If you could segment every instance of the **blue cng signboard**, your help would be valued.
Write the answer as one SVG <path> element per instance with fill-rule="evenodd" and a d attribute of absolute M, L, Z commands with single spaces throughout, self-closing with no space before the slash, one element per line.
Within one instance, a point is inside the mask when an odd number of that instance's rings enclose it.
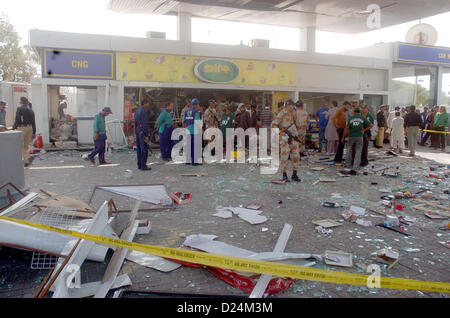
<path fill-rule="evenodd" d="M 43 77 L 52 78 L 92 79 L 115 80 L 115 52 L 108 52 L 77 50 L 55 49 L 50 49 L 44 48 L 42 54 L 42 71 Z"/>
<path fill-rule="evenodd" d="M 398 48 L 398 62 L 407 63 L 418 64 L 450 66 L 450 48 L 437 47 L 431 46 L 420 45 L 403 43 L 399 43 Z"/>

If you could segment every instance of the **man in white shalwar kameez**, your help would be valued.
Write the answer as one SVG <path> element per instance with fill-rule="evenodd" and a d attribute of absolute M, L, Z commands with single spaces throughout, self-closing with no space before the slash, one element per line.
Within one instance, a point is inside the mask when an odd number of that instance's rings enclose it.
<path fill-rule="evenodd" d="M 394 111 L 391 111 L 389 114 L 387 122 L 388 128 L 389 138 L 391 149 L 394 149 L 393 143 L 392 132 L 392 123 L 394 119 L 396 116 L 396 112 L 400 112 L 400 107 L 396 106 Z"/>
<path fill-rule="evenodd" d="M 405 135 L 404 120 L 401 116 L 401 112 L 397 112 L 395 113 L 395 117 L 392 121 L 392 127 L 391 125 L 392 133 L 391 131 L 392 142 L 392 147 L 394 151 L 399 151 L 397 152 L 402 153 L 402 151 L 405 147 Z"/>

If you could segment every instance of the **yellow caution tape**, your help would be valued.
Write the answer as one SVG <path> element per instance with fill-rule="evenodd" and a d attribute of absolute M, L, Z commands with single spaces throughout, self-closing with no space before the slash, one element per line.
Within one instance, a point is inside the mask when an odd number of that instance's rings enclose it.
<path fill-rule="evenodd" d="M 425 132 L 437 133 L 450 134 L 450 131 L 442 131 L 428 130 L 422 130 Z"/>
<path fill-rule="evenodd" d="M 244 258 L 234 257 L 188 250 L 148 245 L 116 239 L 78 232 L 30 222 L 23 220 L 13 219 L 6 217 L 0 217 L 0 219 L 42 229 L 76 237 L 102 244 L 139 251 L 156 256 L 208 266 L 258 274 L 267 274 L 275 276 L 294 278 L 303 280 L 352 285 L 371 286 L 376 286 L 380 288 L 419 290 L 443 293 L 450 293 L 450 283 L 422 281 L 407 279 L 384 277 L 370 276 L 311 268 L 279 263 L 255 260 Z"/>

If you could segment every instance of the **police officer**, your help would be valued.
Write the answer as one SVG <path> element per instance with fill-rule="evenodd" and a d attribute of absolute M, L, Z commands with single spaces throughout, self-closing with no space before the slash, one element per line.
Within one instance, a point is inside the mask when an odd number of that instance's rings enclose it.
<path fill-rule="evenodd" d="M 20 102 L 21 106 L 17 108 L 16 113 L 15 121 L 13 126 L 13 130 L 18 130 L 22 131 L 23 135 L 23 139 L 22 154 L 24 161 L 24 166 L 27 167 L 33 161 L 30 157 L 29 150 L 29 145 L 34 138 L 35 138 L 36 132 L 35 115 L 32 109 L 28 107 L 29 103 L 28 99 L 25 97 L 21 97 Z"/>
<path fill-rule="evenodd" d="M 147 162 L 149 146 L 149 115 L 148 117 L 149 101 L 145 99 L 141 102 L 141 106 L 136 110 L 134 115 L 135 123 L 136 146 L 137 148 L 137 161 L 138 169 L 144 171 L 152 169 L 147 166 Z"/>
<path fill-rule="evenodd" d="M 183 125 L 186 129 L 186 144 L 185 148 L 186 158 L 186 164 L 198 165 L 198 159 L 199 153 L 201 156 L 202 142 L 202 124 L 200 116 L 200 111 L 201 107 L 198 99 L 194 98 L 191 103 L 193 106 L 186 111 L 182 120 Z"/>
<path fill-rule="evenodd" d="M 298 139 L 299 123 L 296 117 L 295 103 L 291 100 L 288 100 L 285 107 L 281 109 L 275 118 L 272 123 L 272 128 L 279 128 L 280 132 L 280 137 L 279 141 L 280 145 L 280 161 L 281 170 L 283 175 L 282 180 L 286 182 L 290 182 L 287 176 L 287 168 L 289 156 L 293 164 L 293 168 L 292 181 L 301 182 L 297 174 L 298 165 L 300 160 L 299 155 L 299 142 L 294 139 Z"/>
<path fill-rule="evenodd" d="M 106 140 L 107 138 L 106 133 L 105 118 L 110 114 L 112 114 L 110 107 L 105 107 L 100 113 L 95 116 L 94 121 L 93 127 L 94 133 L 94 150 L 89 154 L 87 158 L 95 165 L 95 156 L 98 155 L 99 159 L 99 164 L 102 165 L 108 164 L 110 163 L 105 161 Z"/>

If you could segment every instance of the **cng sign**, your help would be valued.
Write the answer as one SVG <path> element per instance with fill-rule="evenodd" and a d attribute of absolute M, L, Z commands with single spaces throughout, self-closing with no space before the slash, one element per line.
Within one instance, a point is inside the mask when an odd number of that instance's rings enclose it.
<path fill-rule="evenodd" d="M 200 62 L 195 66 L 194 71 L 196 77 L 203 81 L 211 83 L 228 83 L 233 81 L 240 76 L 240 70 L 238 65 L 228 60 L 220 59 L 207 59 Z"/>

